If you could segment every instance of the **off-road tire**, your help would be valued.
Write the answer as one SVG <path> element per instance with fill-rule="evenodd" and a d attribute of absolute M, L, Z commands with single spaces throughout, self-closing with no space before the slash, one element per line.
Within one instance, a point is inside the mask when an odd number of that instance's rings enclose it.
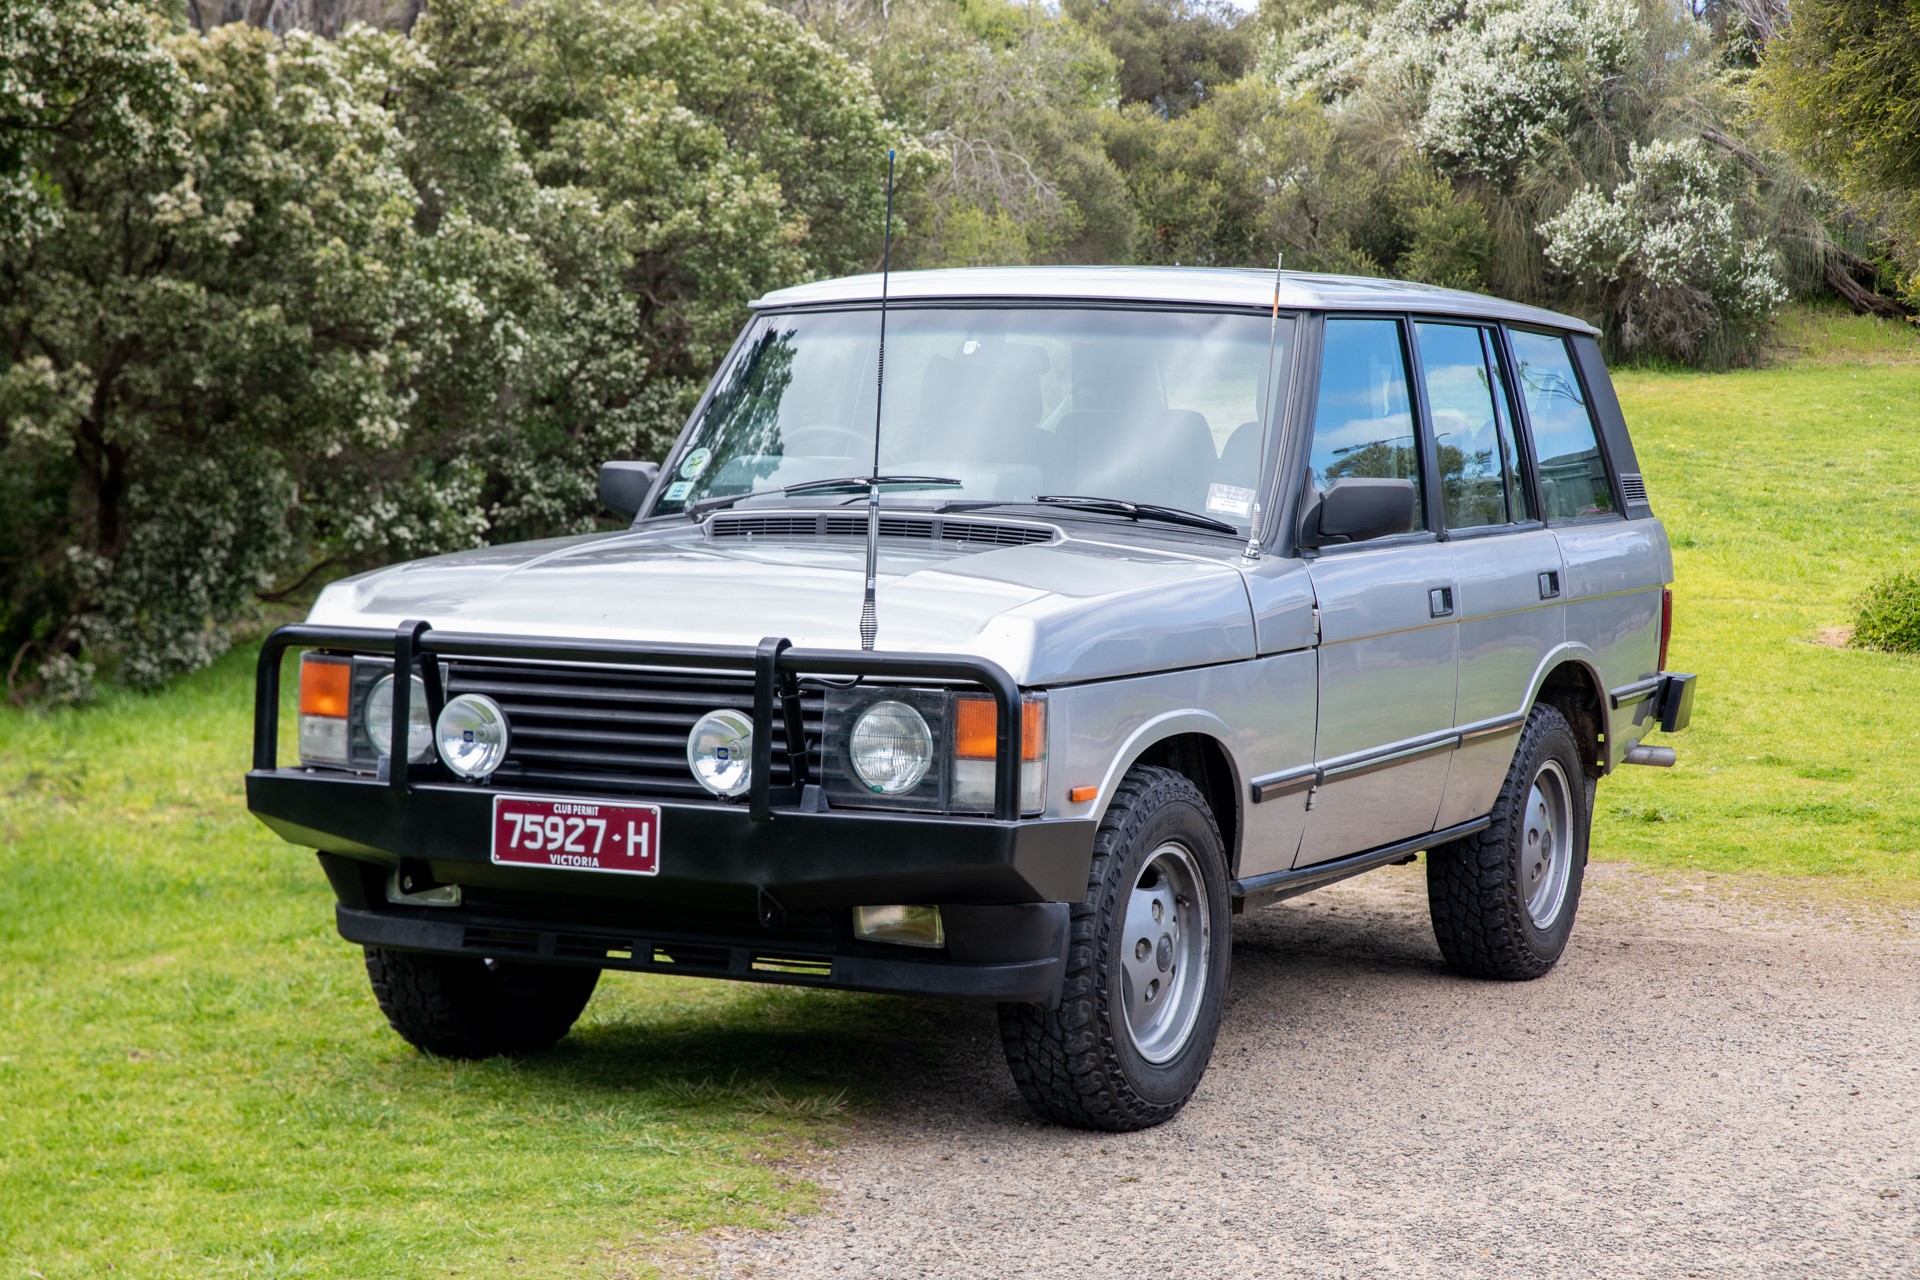
<path fill-rule="evenodd" d="M 1217 824 L 1203 796 L 1187 777 L 1166 768 L 1138 765 L 1124 777 L 1096 833 L 1086 899 L 1072 906 L 1068 956 L 1061 1003 L 1053 1010 L 1030 1004 L 1001 1004 L 998 1014 L 1004 1050 L 1013 1079 L 1026 1102 L 1041 1116 L 1067 1126 L 1117 1132 L 1144 1129 L 1167 1121 L 1187 1103 L 1204 1073 L 1216 1039 L 1226 989 L 1231 946 L 1231 918 L 1224 847 Z M 1205 893 L 1209 948 L 1194 1025 L 1172 1058 L 1156 1066 L 1136 1049 L 1125 1022 L 1119 954 L 1128 899 L 1152 853 L 1173 839 L 1193 855 Z"/>
<path fill-rule="evenodd" d="M 1493 807 L 1491 826 L 1429 851 L 1427 865 L 1430 914 L 1440 950 L 1450 966 L 1473 977 L 1526 981 L 1547 974 L 1565 949 L 1576 915 L 1587 858 L 1594 785 L 1584 769 L 1576 737 L 1560 710 L 1537 704 L 1526 721 L 1510 769 Z M 1523 874 L 1526 810 L 1531 789 L 1551 761 L 1566 779 L 1572 813 L 1569 880 L 1557 911 L 1545 928 L 1535 923 L 1528 909 Z"/>
<path fill-rule="evenodd" d="M 595 968 L 550 966 L 403 951 L 367 945 L 364 956 L 375 998 L 394 1030 L 419 1050 L 441 1057 L 468 1059 L 535 1052 L 550 1048 L 568 1033 L 592 994 L 600 973 Z"/>

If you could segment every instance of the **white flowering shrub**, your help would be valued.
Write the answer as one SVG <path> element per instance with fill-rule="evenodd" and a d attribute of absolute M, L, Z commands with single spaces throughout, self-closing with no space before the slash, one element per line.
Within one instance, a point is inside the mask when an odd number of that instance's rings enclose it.
<path fill-rule="evenodd" d="M 1662 356 L 1711 365 L 1738 362 L 1755 348 L 1768 321 L 1788 298 L 1777 258 L 1762 238 L 1743 225 L 1737 176 L 1698 139 L 1637 144 L 1630 152 L 1631 178 L 1606 194 L 1591 186 L 1578 192 L 1560 213 L 1540 226 L 1549 262 L 1591 296 L 1605 314 L 1608 337 L 1618 353 L 1627 356 Z"/>
<path fill-rule="evenodd" d="M 1577 112 L 1593 103 L 1639 52 L 1639 0 L 1399 0 L 1372 14 L 1351 3 L 1332 6 L 1278 36 L 1266 60 L 1268 74 L 1283 92 L 1312 94 L 1324 102 L 1352 106 L 1362 97 L 1405 118 L 1412 141 L 1428 159 L 1449 175 L 1500 181 L 1549 149 Z"/>
<path fill-rule="evenodd" d="M 1466 6 L 1466 18 L 1450 32 L 1432 79 L 1417 136 L 1420 147 L 1444 172 L 1495 180 L 1514 174 L 1524 162 L 1547 151 L 1581 104 L 1595 98 L 1605 81 L 1622 73 L 1638 42 L 1638 4 L 1631 0 L 1479 0 Z"/>

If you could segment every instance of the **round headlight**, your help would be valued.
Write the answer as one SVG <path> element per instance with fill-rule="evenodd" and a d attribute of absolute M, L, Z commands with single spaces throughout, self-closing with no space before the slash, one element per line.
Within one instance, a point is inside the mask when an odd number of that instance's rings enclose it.
<path fill-rule="evenodd" d="M 933 756 L 932 736 L 922 715 L 906 703 L 891 700 L 875 703 L 858 718 L 850 735 L 849 754 L 853 771 L 872 791 L 892 795 L 910 791 L 922 781 L 931 765 Z"/>
<path fill-rule="evenodd" d="M 388 674 L 380 678 L 368 692 L 364 706 L 366 732 L 377 754 L 391 754 L 393 742 L 392 707 L 395 676 Z M 433 729 L 429 717 L 425 684 L 418 675 L 411 678 L 408 720 L 408 761 L 414 763 L 430 761 L 433 751 Z"/>
<path fill-rule="evenodd" d="M 449 769 L 461 777 L 478 780 L 487 778 L 500 766 L 507 752 L 509 743 L 509 724 L 501 708 L 491 698 L 474 694 L 462 694 L 448 700 L 437 720 L 435 737 L 439 755 Z"/>
<path fill-rule="evenodd" d="M 689 767 L 700 784 L 712 794 L 729 797 L 741 795 L 748 790 L 751 780 L 752 722 L 744 713 L 722 708 L 708 713 L 696 722 L 689 735 L 687 749 Z"/>

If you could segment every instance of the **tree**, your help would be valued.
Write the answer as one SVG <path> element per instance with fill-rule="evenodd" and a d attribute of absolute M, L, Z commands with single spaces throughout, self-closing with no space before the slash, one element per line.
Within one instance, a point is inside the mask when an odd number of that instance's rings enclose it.
<path fill-rule="evenodd" d="M 1254 80 L 1234 85 L 1173 122 L 1161 122 L 1145 107 L 1128 108 L 1111 127 L 1108 148 L 1126 176 L 1143 224 L 1136 254 L 1145 261 L 1199 265 L 1267 266 L 1280 250 L 1289 269 L 1398 275 L 1453 287 L 1480 287 L 1492 239 L 1478 206 L 1460 199 L 1449 182 L 1413 156 L 1398 157 L 1392 169 L 1371 162 L 1344 139 L 1337 119 L 1308 97 L 1287 98 Z"/>
<path fill-rule="evenodd" d="M 1793 0 L 1785 26 L 1766 47 L 1762 62 L 1762 103 L 1793 154 L 1856 209 L 1881 225 L 1887 250 L 1904 274 L 1903 289 L 1909 300 L 1920 304 L 1920 10 L 1904 0 Z"/>
<path fill-rule="evenodd" d="M 405 433 L 415 352 L 404 340 L 411 302 L 412 193 L 397 163 L 401 140 L 377 73 L 353 47 L 295 35 L 281 47 L 262 32 L 231 26 L 206 39 L 164 40 L 148 15 L 120 0 L 82 0 L 39 27 L 57 51 L 43 63 L 9 59 L 22 102 L 57 105 L 58 127 L 40 136 L 13 119 L 3 129 L 16 162 L 6 221 L 14 230 L 0 262 L 0 323 L 8 358 L 0 383 L 0 455 L 6 500 L 3 631 L 10 684 L 38 666 L 42 680 L 78 691 L 90 673 L 85 655 L 118 651 L 126 679 L 145 684 L 205 660 L 225 645 L 225 626 L 268 582 L 295 543 L 301 461 L 393 446 Z M 457 503 L 419 514 L 436 542 L 459 536 Z"/>
<path fill-rule="evenodd" d="M 860 0 L 822 7 L 799 0 L 798 7 L 824 38 L 871 69 L 887 114 L 909 131 L 917 144 L 905 158 L 901 238 L 895 264 L 918 267 L 984 265 L 1049 261 L 1109 261 L 1124 257 L 1134 231 L 1123 180 L 1100 148 L 1101 122 L 1117 96 L 1115 57 L 1097 38 L 1037 7 L 1000 0 L 895 0 L 877 5 Z"/>
<path fill-rule="evenodd" d="M 879 243 L 887 130 L 865 73 L 758 0 L 692 0 L 656 5 L 440 0 L 410 38 L 355 26 L 336 41 L 237 25 L 171 33 L 131 0 L 78 0 L 46 8 L 0 0 L 5 102 L 0 114 L 0 641 L 9 685 L 78 696 L 103 658 L 141 685 L 208 660 L 255 604 L 343 570 L 502 539 L 594 529 L 594 466 L 605 457 L 655 455 L 671 437 L 758 292 L 866 263 Z"/>
<path fill-rule="evenodd" d="M 1254 60 L 1249 25 L 1235 8 L 1218 0 L 1063 0 L 1062 12 L 1098 37 L 1118 59 L 1118 85 L 1121 104 L 1143 103 L 1165 119 L 1177 116 L 1243 76 Z"/>
<path fill-rule="evenodd" d="M 657 456 L 670 443 L 757 294 L 786 283 L 861 269 L 876 261 L 883 229 L 885 154 L 899 139 L 884 123 L 869 76 L 785 14 L 754 1 L 698 0 L 647 6 L 592 0 L 540 0 L 518 9 L 501 0 L 443 0 L 420 23 L 423 70 L 406 85 L 415 181 L 431 216 L 464 219 L 476 235 L 511 230 L 545 289 L 529 300 L 528 354 L 507 392 L 515 429 L 488 435 L 487 517 L 496 540 L 593 529 L 597 462 L 615 456 Z M 456 395 L 441 428 L 452 433 L 480 419 L 471 401 Z"/>

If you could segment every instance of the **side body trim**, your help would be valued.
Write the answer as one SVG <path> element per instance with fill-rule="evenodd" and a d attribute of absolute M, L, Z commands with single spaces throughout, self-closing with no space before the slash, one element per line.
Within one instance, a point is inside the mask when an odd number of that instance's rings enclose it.
<path fill-rule="evenodd" d="M 1318 785 L 1321 778 L 1320 770 L 1312 766 L 1303 766 L 1250 780 L 1251 802 L 1258 803 L 1296 793 Z"/>
<path fill-rule="evenodd" d="M 1661 677 L 1656 675 L 1609 691 L 1609 701 L 1612 709 L 1616 710 L 1652 699 L 1658 694 L 1662 683 Z"/>
<path fill-rule="evenodd" d="M 1361 775 L 1394 765 L 1456 748 L 1462 740 L 1462 733 L 1456 728 L 1432 735 L 1333 760 L 1320 766 L 1320 781 Z"/>
<path fill-rule="evenodd" d="M 1494 718 L 1459 727 L 1462 742 L 1473 741 L 1518 733 L 1524 725 L 1527 717 L 1525 712 Z"/>

